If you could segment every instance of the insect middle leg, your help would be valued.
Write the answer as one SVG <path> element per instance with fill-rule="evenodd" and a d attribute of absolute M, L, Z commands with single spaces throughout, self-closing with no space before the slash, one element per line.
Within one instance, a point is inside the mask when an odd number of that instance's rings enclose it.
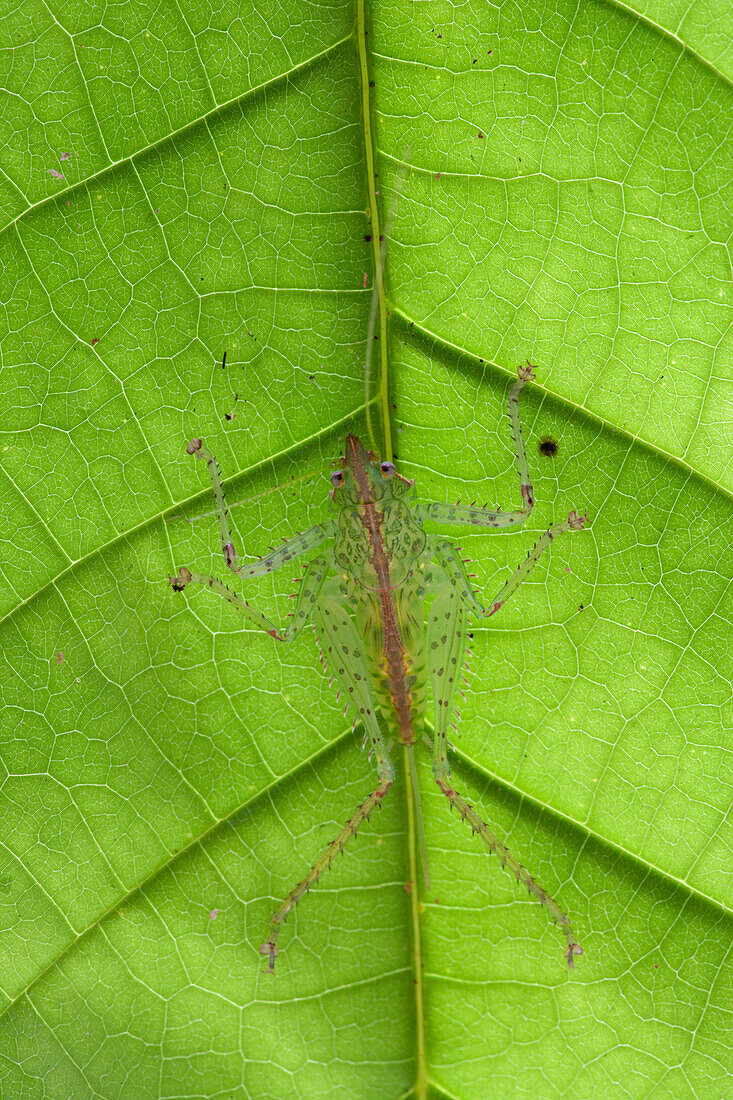
<path fill-rule="evenodd" d="M 265 631 L 272 637 L 281 641 L 293 641 L 309 621 L 320 596 L 321 590 L 329 570 L 329 564 L 322 558 L 317 558 L 309 562 L 304 573 L 298 592 L 298 597 L 292 619 L 286 628 L 279 628 L 270 620 L 250 604 L 228 588 L 224 583 L 214 576 L 194 574 L 186 567 L 180 568 L 177 576 L 168 580 L 174 591 L 183 591 L 188 585 L 193 583 L 205 586 L 228 602 L 251 622 Z"/>
<path fill-rule="evenodd" d="M 431 587 L 436 593 L 430 612 L 427 637 L 435 711 L 435 732 L 433 766 L 434 778 L 441 791 L 493 853 L 498 856 L 502 865 L 541 902 L 551 917 L 562 929 L 566 939 L 565 956 L 570 967 L 574 966 L 574 957 L 582 952 L 568 917 L 553 898 L 541 887 L 490 829 L 473 807 L 451 784 L 447 752 L 447 732 L 454 696 L 463 663 L 468 615 L 479 611 L 485 616 L 492 614 L 494 609 L 484 609 L 472 590 L 462 562 L 455 547 L 446 541 L 437 545 L 435 556 L 439 567 L 431 571 Z M 515 589 L 523 578 L 521 574 L 514 585 Z"/>
<path fill-rule="evenodd" d="M 337 582 L 333 578 L 326 586 L 323 596 L 314 612 L 314 622 L 325 662 L 347 695 L 352 711 L 364 723 L 366 731 L 365 740 L 376 760 L 379 781 L 377 786 L 360 805 L 316 862 L 276 910 L 271 919 L 269 936 L 259 950 L 269 957 L 268 972 L 272 972 L 278 951 L 277 939 L 282 924 L 291 910 L 318 880 L 323 871 L 329 868 L 333 861 L 382 800 L 394 781 L 395 771 L 380 729 L 371 693 L 369 671 L 364 645 L 341 601 Z"/>

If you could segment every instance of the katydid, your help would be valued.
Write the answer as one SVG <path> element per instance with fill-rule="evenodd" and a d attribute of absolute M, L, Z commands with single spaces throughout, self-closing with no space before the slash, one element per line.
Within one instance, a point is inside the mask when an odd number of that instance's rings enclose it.
<path fill-rule="evenodd" d="M 416 818 L 426 879 L 429 883 L 414 761 L 414 745 L 424 738 L 428 680 L 434 701 L 433 774 L 440 791 L 507 870 L 539 900 L 566 936 L 565 958 L 570 967 L 582 952 L 567 915 L 511 854 L 474 809 L 452 785 L 447 756 L 447 732 L 463 669 L 470 616 L 487 619 L 495 614 L 520 585 L 544 551 L 560 532 L 582 530 L 586 517 L 572 510 L 566 520 L 548 529 L 492 602 L 485 607 L 474 592 L 457 546 L 442 537 L 425 532 L 425 522 L 508 529 L 525 523 L 534 503 L 519 415 L 518 398 L 523 386 L 535 376 L 530 363 L 520 368 L 509 397 L 509 415 L 515 439 L 522 508 L 508 512 L 469 505 L 418 502 L 413 482 L 401 475 L 393 464 L 366 450 L 355 434 L 347 435 L 345 455 L 331 476 L 331 518 L 288 541 L 248 566 L 240 564 L 232 541 L 220 475 L 214 457 L 197 438 L 187 446 L 188 453 L 204 460 L 211 476 L 224 558 L 227 566 L 239 579 L 259 578 L 320 547 L 325 548 L 306 565 L 291 622 L 282 630 L 215 577 L 195 574 L 184 566 L 170 583 L 177 592 L 194 583 L 204 585 L 232 604 L 247 620 L 282 642 L 292 641 L 309 622 L 314 627 L 325 662 L 364 730 L 364 741 L 376 763 L 378 783 L 312 867 L 272 915 L 268 938 L 260 949 L 274 971 L 279 931 L 289 912 L 319 878 L 386 795 L 396 776 L 387 741 L 393 737 L 406 747 L 416 801 Z"/>

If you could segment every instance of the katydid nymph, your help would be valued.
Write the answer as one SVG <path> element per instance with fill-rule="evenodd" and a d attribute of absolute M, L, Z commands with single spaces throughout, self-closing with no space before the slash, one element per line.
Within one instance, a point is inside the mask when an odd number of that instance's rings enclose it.
<path fill-rule="evenodd" d="M 364 743 L 376 763 L 378 782 L 309 871 L 274 912 L 268 936 L 260 951 L 269 958 L 268 971 L 274 970 L 279 930 L 288 914 L 386 796 L 396 776 L 388 745 L 394 739 L 407 748 L 425 878 L 430 884 L 415 768 L 414 745 L 424 740 L 430 743 L 425 727 L 429 682 L 434 706 L 432 749 L 434 779 L 447 801 L 523 886 L 540 901 L 566 937 L 565 957 L 569 966 L 582 951 L 566 914 L 520 864 L 450 781 L 447 733 L 463 670 L 470 617 L 486 619 L 494 615 L 517 589 L 544 551 L 561 532 L 582 530 L 586 517 L 575 511 L 543 534 L 530 553 L 489 604 L 484 606 L 473 589 L 457 546 L 443 537 L 425 532 L 424 522 L 494 528 L 519 527 L 530 514 L 534 502 L 517 403 L 523 386 L 535 376 L 530 363 L 520 368 L 509 397 L 509 415 L 515 439 L 522 507 L 515 511 L 491 510 L 485 507 L 418 502 L 413 483 L 350 434 L 338 469 L 331 474 L 331 517 L 248 565 L 239 563 L 230 532 L 221 480 L 215 459 L 198 438 L 187 445 L 188 453 L 204 460 L 211 476 L 224 558 L 228 569 L 242 580 L 264 576 L 307 553 L 323 548 L 306 566 L 290 624 L 281 629 L 214 576 L 195 574 L 184 566 L 170 583 L 177 592 L 193 584 L 203 585 L 226 600 L 249 621 L 283 643 L 293 640 L 309 623 L 314 627 L 326 666 L 344 694 L 355 719 L 364 726 Z"/>

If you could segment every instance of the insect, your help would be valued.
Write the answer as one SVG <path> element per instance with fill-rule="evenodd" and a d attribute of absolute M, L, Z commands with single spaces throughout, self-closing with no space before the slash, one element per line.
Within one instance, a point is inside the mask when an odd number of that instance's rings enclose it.
<path fill-rule="evenodd" d="M 343 459 L 331 476 L 331 517 L 248 565 L 240 565 L 231 537 L 221 479 L 214 457 L 197 438 L 187 445 L 187 452 L 205 461 L 212 481 L 224 559 L 230 571 L 242 580 L 263 576 L 310 552 L 324 548 L 305 568 L 292 618 L 286 628 L 279 628 L 216 577 L 196 574 L 183 566 L 169 584 L 179 593 L 192 584 L 203 585 L 233 605 L 245 618 L 281 642 L 291 641 L 310 623 L 314 628 L 327 666 L 364 729 L 364 743 L 376 763 L 378 783 L 345 824 L 338 835 L 272 915 L 268 937 L 260 949 L 274 971 L 278 937 L 284 919 L 387 795 L 396 775 L 387 742 L 394 737 L 407 749 L 414 792 L 417 799 L 414 747 L 424 736 L 429 681 L 434 704 L 433 774 L 440 791 L 507 870 L 539 900 L 566 937 L 565 957 L 570 967 L 582 951 L 566 914 L 515 858 L 450 781 L 447 732 L 463 669 L 470 616 L 486 619 L 494 615 L 521 584 L 543 552 L 561 532 L 582 530 L 586 517 L 572 510 L 566 520 L 548 529 L 490 604 L 484 606 L 474 591 L 457 547 L 447 539 L 425 532 L 424 522 L 494 528 L 518 527 L 528 518 L 534 503 L 519 415 L 519 395 L 525 384 L 535 378 L 533 365 L 520 366 L 508 402 L 523 507 L 515 511 L 491 510 L 485 507 L 418 502 L 414 483 L 400 474 L 394 464 L 365 449 L 356 435 L 348 435 Z M 418 801 L 416 818 L 426 880 L 429 884 L 424 835 Z"/>

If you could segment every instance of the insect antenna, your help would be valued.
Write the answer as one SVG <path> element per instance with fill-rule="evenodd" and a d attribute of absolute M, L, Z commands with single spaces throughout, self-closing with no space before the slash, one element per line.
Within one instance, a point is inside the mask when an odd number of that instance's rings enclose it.
<path fill-rule="evenodd" d="M 294 476 L 286 483 L 282 483 L 258 493 L 251 497 L 235 501 L 226 505 L 227 511 L 231 511 L 234 508 L 253 503 L 269 495 L 276 493 L 281 493 L 301 482 L 307 481 L 326 474 L 327 468 L 323 467 L 298 476 Z M 171 523 L 181 521 L 193 523 L 201 519 L 219 515 L 218 511 L 214 509 L 191 517 L 179 513 L 165 517 L 165 523 Z"/>
<path fill-rule="evenodd" d="M 418 782 L 414 748 L 412 744 L 406 747 L 410 770 L 410 780 L 415 811 L 415 822 L 420 851 L 420 855 L 427 890 L 431 889 L 428 857 L 424 826 Z"/>
<path fill-rule="evenodd" d="M 380 229 L 379 216 L 373 177 L 369 181 L 372 227 L 374 232 L 375 276 L 367 333 L 364 386 L 364 398 L 368 437 L 373 451 L 379 451 L 372 421 L 372 386 L 371 369 L 374 343 L 377 339 L 376 332 L 378 311 L 380 315 L 380 329 L 379 338 L 383 377 L 386 385 L 386 371 L 387 339 L 386 324 L 387 312 L 384 285 L 384 270 L 388 242 L 399 205 L 407 170 L 411 147 L 407 147 L 402 156 L 403 166 L 398 173 L 394 198 L 387 214 L 383 233 Z M 380 400 L 383 411 L 385 434 L 385 450 L 391 458 L 391 434 L 389 424 L 389 406 L 386 392 L 380 383 Z"/>

